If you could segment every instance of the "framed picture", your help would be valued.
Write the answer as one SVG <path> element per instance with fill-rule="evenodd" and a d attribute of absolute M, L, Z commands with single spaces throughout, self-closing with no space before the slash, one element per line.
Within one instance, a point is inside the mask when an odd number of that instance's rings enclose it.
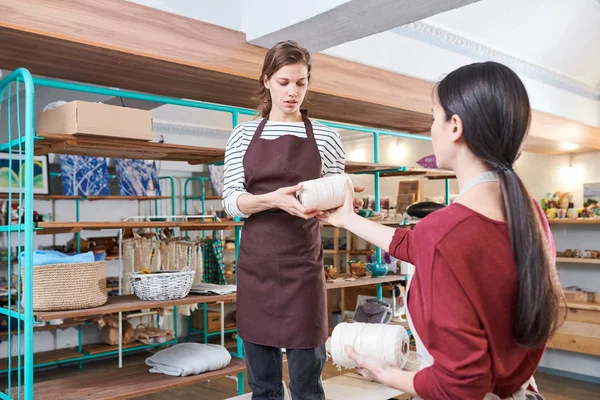
<path fill-rule="evenodd" d="M 127 159 L 114 159 L 117 174 L 120 196 L 161 196 L 161 192 L 159 183 L 157 170 L 155 161 L 151 160 Z"/>
<path fill-rule="evenodd" d="M 583 197 L 584 195 L 584 202 L 589 199 L 593 200 L 600 201 L 600 182 L 596 182 L 594 183 L 585 183 L 583 186 L 584 192 Z"/>
<path fill-rule="evenodd" d="M 79 156 L 73 155 L 60 155 L 60 161 L 63 191 L 63 195 L 78 196 L 106 196 L 110 194 L 107 159 L 100 157 Z"/>
<path fill-rule="evenodd" d="M 19 154 L 0 153 L 0 193 L 8 193 L 12 184 L 12 192 L 18 191 L 22 183 L 24 187 L 24 173 L 26 166 L 19 162 L 25 155 Z M 48 165 L 48 160 L 47 156 L 34 156 L 33 171 L 34 176 L 33 191 L 36 194 L 49 194 Z"/>

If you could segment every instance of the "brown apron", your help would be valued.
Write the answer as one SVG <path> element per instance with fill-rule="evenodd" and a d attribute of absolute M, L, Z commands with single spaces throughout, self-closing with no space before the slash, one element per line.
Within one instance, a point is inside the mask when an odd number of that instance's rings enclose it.
<path fill-rule="evenodd" d="M 238 332 L 243 341 L 278 348 L 303 349 L 317 348 L 325 343 L 328 333 L 325 278 L 323 268 L 323 253 L 319 221 L 315 218 L 308 220 L 293 216 L 282 210 L 276 209 L 253 214 L 246 221 L 243 226 L 237 269 L 237 318 Z M 274 191 L 282 187 L 293 186 L 303 181 L 320 178 L 322 161 L 314 136 L 311 121 L 303 113 L 302 117 L 307 135 L 306 139 L 287 134 L 273 140 L 261 139 L 261 134 L 269 117 L 261 121 L 246 151 L 243 163 L 247 191 L 255 196 Z"/>

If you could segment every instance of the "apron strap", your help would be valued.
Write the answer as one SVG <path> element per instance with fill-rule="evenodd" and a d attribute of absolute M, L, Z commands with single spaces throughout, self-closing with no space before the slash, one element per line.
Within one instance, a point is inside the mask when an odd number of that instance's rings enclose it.
<path fill-rule="evenodd" d="M 253 136 L 252 141 L 258 140 L 260 137 L 268 120 L 269 116 L 270 115 L 266 115 L 260 123 L 257 128 Z"/>
<path fill-rule="evenodd" d="M 305 129 L 307 135 L 307 139 L 315 141 L 314 134 L 312 124 L 310 120 L 305 113 L 301 113 L 302 119 L 304 123 Z"/>

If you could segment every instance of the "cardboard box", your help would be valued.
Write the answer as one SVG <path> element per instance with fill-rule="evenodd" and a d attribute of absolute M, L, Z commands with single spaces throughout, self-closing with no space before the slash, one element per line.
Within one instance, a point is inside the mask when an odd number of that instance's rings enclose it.
<path fill-rule="evenodd" d="M 407 194 L 414 193 L 417 199 L 418 199 L 418 195 L 420 187 L 420 181 L 418 180 L 401 180 L 399 183 L 399 187 L 398 194 Z"/>
<path fill-rule="evenodd" d="M 415 193 L 410 193 L 412 194 L 398 194 L 397 198 L 396 207 L 396 213 L 404 213 L 408 207 L 409 206 L 415 202 L 416 198 Z"/>
<path fill-rule="evenodd" d="M 210 333 L 220 332 L 221 326 L 221 315 L 220 311 L 207 310 L 207 323 L 208 329 L 206 330 Z M 225 330 L 228 330 L 236 328 L 235 311 L 228 311 L 226 308 L 225 315 L 225 319 L 224 324 Z M 201 309 L 193 312 L 192 315 L 192 328 L 202 330 L 204 325 Z"/>
<path fill-rule="evenodd" d="M 150 111 L 82 101 L 74 101 L 39 114 L 38 130 L 40 134 L 48 133 L 113 137 L 150 141 L 154 139 L 152 128 L 152 112 Z"/>

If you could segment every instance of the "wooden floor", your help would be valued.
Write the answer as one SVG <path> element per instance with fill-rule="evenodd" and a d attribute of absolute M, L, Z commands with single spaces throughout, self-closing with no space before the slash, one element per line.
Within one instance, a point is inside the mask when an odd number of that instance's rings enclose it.
<path fill-rule="evenodd" d="M 213 381 L 171 390 L 170 391 L 139 397 L 137 399 L 152 400 L 220 400 L 236 396 L 237 392 L 236 382 L 228 378 L 222 378 Z M 600 385 L 563 378 L 539 373 L 535 376 L 539 387 L 546 400 L 569 400 L 600 399 Z M 46 380 L 81 373 L 76 365 L 68 365 L 57 368 L 36 371 L 35 375 L 36 381 Z M 83 371 L 96 371 L 100 373 L 105 370 L 117 368 L 116 358 L 86 363 Z M 142 363 L 149 353 L 128 354 L 124 358 L 124 365 L 129 365 L 133 363 Z M 323 380 L 341 373 L 328 361 L 323 374 Z M 286 370 L 284 379 L 289 382 Z M 251 391 L 246 386 L 246 392 Z M 407 397 L 398 397 L 399 400 Z"/>

